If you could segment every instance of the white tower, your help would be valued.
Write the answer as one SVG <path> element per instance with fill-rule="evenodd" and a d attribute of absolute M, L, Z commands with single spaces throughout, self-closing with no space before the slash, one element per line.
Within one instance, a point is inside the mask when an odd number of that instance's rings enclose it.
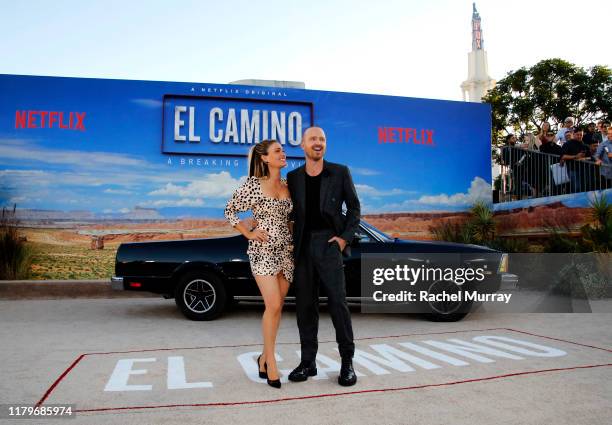
<path fill-rule="evenodd" d="M 481 102 L 482 97 L 486 94 L 486 92 L 495 86 L 495 80 L 491 79 L 488 74 L 487 52 L 484 50 L 480 15 L 477 11 L 475 3 L 473 3 L 472 28 L 472 50 L 468 55 L 468 79 L 461 84 L 464 101 Z"/>

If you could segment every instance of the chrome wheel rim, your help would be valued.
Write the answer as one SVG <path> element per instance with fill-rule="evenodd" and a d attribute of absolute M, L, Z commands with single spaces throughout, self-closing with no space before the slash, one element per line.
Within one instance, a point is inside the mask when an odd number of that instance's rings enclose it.
<path fill-rule="evenodd" d="M 428 303 L 434 312 L 444 315 L 452 314 L 457 311 L 461 307 L 462 303 L 461 301 L 433 301 Z M 460 292 L 458 285 L 451 281 L 438 281 L 433 283 L 430 287 L 428 291 L 430 293 L 438 293 L 443 292 L 455 294 Z"/>
<path fill-rule="evenodd" d="M 183 292 L 183 299 L 185 304 L 190 311 L 201 314 L 210 310 L 214 305 L 216 301 L 216 291 L 211 283 L 203 279 L 194 279 L 187 284 Z"/>

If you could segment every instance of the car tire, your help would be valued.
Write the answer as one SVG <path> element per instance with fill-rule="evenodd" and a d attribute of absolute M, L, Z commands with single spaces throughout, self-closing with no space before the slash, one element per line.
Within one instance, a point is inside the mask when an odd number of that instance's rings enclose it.
<path fill-rule="evenodd" d="M 430 313 L 425 315 L 428 320 L 434 322 L 456 322 L 461 320 L 466 317 L 470 313 L 458 313 L 448 314 Z"/>
<path fill-rule="evenodd" d="M 227 296 L 225 288 L 222 281 L 218 277 L 211 273 L 205 272 L 189 272 L 180 278 L 175 290 L 175 301 L 179 309 L 188 319 L 198 321 L 209 321 L 218 318 L 225 310 L 227 303 Z"/>
<path fill-rule="evenodd" d="M 428 320 L 435 322 L 453 322 L 460 321 L 468 315 L 472 307 L 473 301 L 460 301 L 462 302 L 448 303 L 437 303 L 427 302 L 427 307 L 430 312 L 425 314 L 425 316 Z M 450 281 L 437 281 L 432 284 L 429 289 L 429 293 L 438 293 L 443 290 L 457 292 L 461 291 L 458 285 Z"/>

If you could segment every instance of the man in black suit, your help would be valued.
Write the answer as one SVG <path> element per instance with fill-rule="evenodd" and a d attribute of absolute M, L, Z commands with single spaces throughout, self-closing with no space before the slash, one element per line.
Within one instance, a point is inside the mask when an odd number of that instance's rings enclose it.
<path fill-rule="evenodd" d="M 350 245 L 358 228 L 360 217 L 360 203 L 348 167 L 323 160 L 326 147 L 325 131 L 318 127 L 310 127 L 303 134 L 301 146 L 305 154 L 305 164 L 288 173 L 288 183 L 294 208 L 292 212 L 295 267 L 295 276 L 292 284 L 295 289 L 297 317 L 301 346 L 301 363 L 289 376 L 289 380 L 299 382 L 317 374 L 315 359 L 317 352 L 319 282 L 324 286 L 328 297 L 328 307 L 336 333 L 336 339 L 342 360 L 338 383 L 345 386 L 354 385 L 357 379 L 352 363 L 355 348 L 350 313 L 346 301 L 346 289 L 342 255 L 350 255 Z M 346 216 L 342 215 L 342 203 L 347 207 Z"/>

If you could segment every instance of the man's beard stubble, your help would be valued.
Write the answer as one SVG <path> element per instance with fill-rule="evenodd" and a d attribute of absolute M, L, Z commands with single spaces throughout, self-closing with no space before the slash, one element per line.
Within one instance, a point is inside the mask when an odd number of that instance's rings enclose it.
<path fill-rule="evenodd" d="M 306 157 L 312 161 L 317 162 L 323 160 L 324 155 L 323 154 L 319 157 L 316 158 L 312 156 L 307 154 Z"/>

